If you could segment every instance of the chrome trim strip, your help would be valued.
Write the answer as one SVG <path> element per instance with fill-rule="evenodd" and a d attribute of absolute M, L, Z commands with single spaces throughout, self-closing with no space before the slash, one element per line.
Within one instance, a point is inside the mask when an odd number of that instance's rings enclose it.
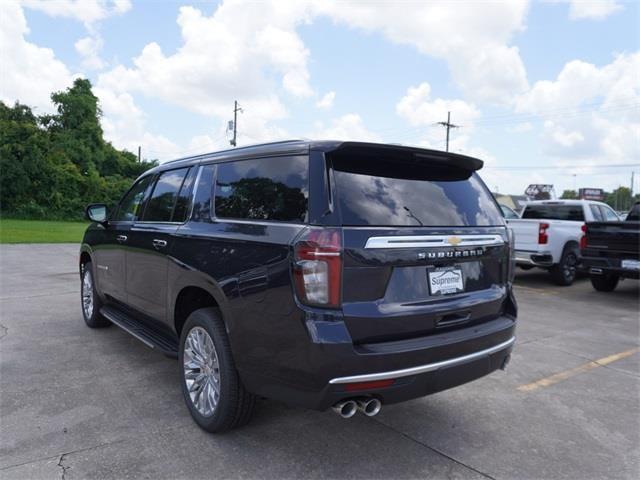
<path fill-rule="evenodd" d="M 434 363 L 399 370 L 377 373 L 335 378 L 329 381 L 330 384 L 338 384 L 353 383 L 392 379 L 421 374 L 437 370 L 442 368 L 454 366 L 463 363 L 494 353 L 507 348 L 513 345 L 516 339 L 515 336 L 507 341 L 490 348 L 459 357 Z"/>
<path fill-rule="evenodd" d="M 501 235 L 472 235 L 468 234 L 466 235 L 431 235 L 409 236 L 388 236 L 370 237 L 365 244 L 365 249 L 384 248 L 429 248 L 452 247 L 482 246 L 501 245 L 505 243 Z M 451 239 L 459 240 L 456 244 L 449 241 Z"/>

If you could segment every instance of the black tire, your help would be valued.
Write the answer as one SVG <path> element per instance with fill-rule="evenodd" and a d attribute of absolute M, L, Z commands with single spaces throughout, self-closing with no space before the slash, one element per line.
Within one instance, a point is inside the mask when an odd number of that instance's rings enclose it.
<path fill-rule="evenodd" d="M 532 265 L 519 265 L 519 268 L 526 271 L 533 269 L 535 267 Z"/>
<path fill-rule="evenodd" d="M 180 341 L 179 358 L 182 392 L 188 408 L 194 420 L 203 430 L 213 433 L 221 433 L 245 425 L 251 418 L 255 404 L 255 396 L 247 391 L 242 384 L 236 369 L 224 323 L 218 310 L 214 308 L 203 308 L 195 311 L 189 315 L 183 327 Z M 204 329 L 213 342 L 219 375 L 217 383 L 219 395 L 217 403 L 210 414 L 206 415 L 201 413 L 191 397 L 191 393 L 197 394 L 200 388 L 196 388 L 190 393 L 187 383 L 185 368 L 185 350 L 193 351 L 187 343 L 187 339 L 192 331 L 196 332 L 198 328 Z M 189 361 L 190 354 L 186 353 Z"/>
<path fill-rule="evenodd" d="M 553 279 L 556 284 L 562 286 L 571 286 L 576 277 L 579 260 L 579 251 L 577 246 L 573 245 L 567 245 L 564 249 L 562 256 L 559 263 L 550 268 L 550 272 Z"/>
<path fill-rule="evenodd" d="M 593 288 L 598 291 L 605 292 L 610 292 L 614 290 L 618 284 L 620 279 L 619 275 L 611 274 L 604 274 L 600 275 L 590 275 L 590 278 Z"/>
<path fill-rule="evenodd" d="M 81 309 L 85 323 L 91 328 L 102 328 L 110 326 L 111 322 L 100 314 L 100 310 L 102 306 L 102 302 L 96 290 L 93 274 L 92 263 L 88 262 L 83 265 L 81 279 Z M 86 292 L 91 300 L 91 309 L 85 303 L 85 294 Z M 91 291 L 87 292 L 90 287 Z"/>

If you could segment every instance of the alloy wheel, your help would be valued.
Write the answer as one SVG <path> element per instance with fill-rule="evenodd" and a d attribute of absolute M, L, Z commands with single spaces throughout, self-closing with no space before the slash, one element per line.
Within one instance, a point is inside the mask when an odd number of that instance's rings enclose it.
<path fill-rule="evenodd" d="M 85 270 L 83 278 L 82 289 L 82 301 L 83 311 L 86 318 L 90 319 L 93 314 L 94 305 L 93 298 L 93 283 L 90 270 Z"/>
<path fill-rule="evenodd" d="M 183 361 L 184 379 L 192 404 L 200 414 L 206 417 L 213 415 L 220 400 L 220 371 L 217 353 L 212 338 L 204 328 L 196 326 L 190 330 L 185 340 Z"/>

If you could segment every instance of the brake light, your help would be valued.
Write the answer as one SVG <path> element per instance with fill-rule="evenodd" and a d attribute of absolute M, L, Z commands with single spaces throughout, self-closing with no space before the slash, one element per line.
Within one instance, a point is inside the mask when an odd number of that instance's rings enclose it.
<path fill-rule="evenodd" d="M 538 244 L 547 244 L 548 240 L 547 229 L 549 228 L 549 224 L 547 223 L 540 223 L 539 226 Z"/>
<path fill-rule="evenodd" d="M 294 279 L 299 300 L 306 304 L 325 307 L 340 307 L 342 265 L 342 233 L 340 229 L 332 228 L 310 228 L 303 234 L 294 246 Z"/>
<path fill-rule="evenodd" d="M 587 238 L 586 234 L 587 232 L 587 228 L 586 224 L 583 224 L 581 228 L 583 234 L 580 240 L 580 249 L 586 249 L 587 247 Z"/>

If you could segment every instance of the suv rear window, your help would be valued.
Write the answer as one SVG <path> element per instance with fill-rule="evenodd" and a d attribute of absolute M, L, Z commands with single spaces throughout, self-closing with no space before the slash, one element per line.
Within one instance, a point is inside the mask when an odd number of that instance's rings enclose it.
<path fill-rule="evenodd" d="M 584 221 L 584 214 L 582 205 L 530 205 L 526 206 L 522 215 L 522 219 L 548 219 L 559 220 L 580 221 Z"/>
<path fill-rule="evenodd" d="M 366 226 L 475 226 L 504 225 L 502 216 L 489 192 L 476 174 L 456 167 L 420 162 L 387 161 L 379 158 L 351 159 L 347 157 L 337 157 L 332 160 L 338 200 L 343 225 Z"/>

